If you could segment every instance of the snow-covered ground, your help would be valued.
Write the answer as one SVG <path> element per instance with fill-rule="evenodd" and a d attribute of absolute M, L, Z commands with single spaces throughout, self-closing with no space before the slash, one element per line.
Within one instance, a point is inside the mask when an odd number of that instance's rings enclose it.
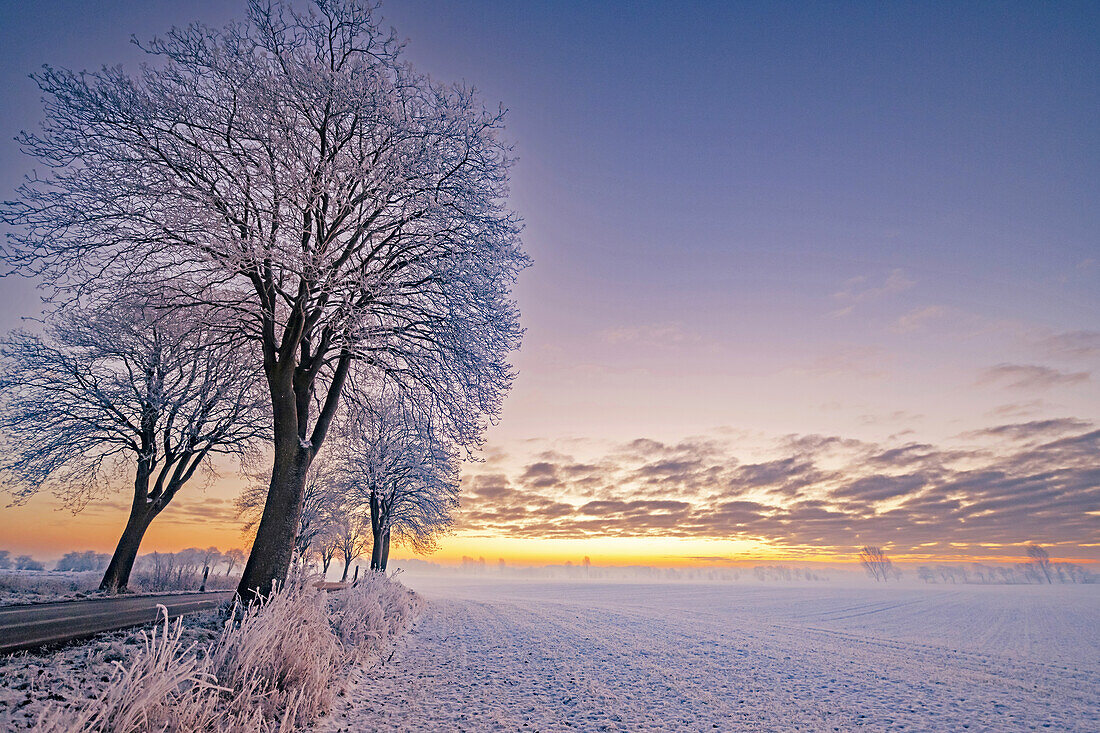
<path fill-rule="evenodd" d="M 319 725 L 319 731 L 414 730 L 609 730 L 844 731 L 854 729 L 928 731 L 1100 730 L 1100 586 L 1004 586 L 912 587 L 549 583 L 402 577 L 430 602 L 406 643 L 384 667 L 361 670 L 341 704 Z"/>

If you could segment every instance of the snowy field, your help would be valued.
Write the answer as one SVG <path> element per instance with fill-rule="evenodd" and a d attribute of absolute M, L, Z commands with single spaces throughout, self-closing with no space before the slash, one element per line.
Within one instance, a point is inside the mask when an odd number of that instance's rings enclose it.
<path fill-rule="evenodd" d="M 518 582 L 402 576 L 430 602 L 405 644 L 385 666 L 362 671 L 347 695 L 317 730 L 758 731 L 908 730 L 913 731 L 1100 731 L 1100 586 L 843 587 L 830 585 L 652 585 Z"/>

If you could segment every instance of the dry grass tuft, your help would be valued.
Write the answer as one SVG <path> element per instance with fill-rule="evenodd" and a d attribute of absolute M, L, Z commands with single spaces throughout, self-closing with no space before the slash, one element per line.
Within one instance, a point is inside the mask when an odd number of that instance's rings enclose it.
<path fill-rule="evenodd" d="M 420 599 L 404 586 L 380 574 L 372 574 L 350 589 L 329 595 L 302 582 L 270 595 L 264 602 L 243 610 L 238 607 L 210 649 L 180 648 L 181 622 L 158 624 L 128 666 L 121 665 L 105 691 L 94 702 L 46 709 L 36 729 L 53 733 L 64 731 L 135 733 L 142 731 L 214 731 L 231 733 L 292 731 L 328 710 L 348 667 L 383 655 L 409 627 L 420 607 Z"/>

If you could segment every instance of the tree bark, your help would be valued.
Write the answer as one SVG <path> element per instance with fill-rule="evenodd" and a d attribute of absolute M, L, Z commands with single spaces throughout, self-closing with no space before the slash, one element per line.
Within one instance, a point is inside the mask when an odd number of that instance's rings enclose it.
<path fill-rule="evenodd" d="M 100 590 L 114 593 L 126 590 L 142 539 L 149 525 L 159 512 L 155 504 L 150 503 L 146 500 L 150 475 L 147 467 L 140 464 L 135 478 L 134 497 L 129 517 L 126 525 L 99 586 Z"/>
<path fill-rule="evenodd" d="M 346 582 L 349 570 L 351 564 L 351 560 L 345 557 L 345 561 L 340 582 L 342 583 Z"/>
<path fill-rule="evenodd" d="M 387 569 L 390 545 L 390 532 L 388 528 L 383 534 L 383 538 L 380 565 L 380 569 L 383 573 Z"/>
<path fill-rule="evenodd" d="M 237 589 L 238 595 L 247 603 L 271 592 L 274 586 L 285 581 L 291 563 L 297 526 L 301 511 L 307 470 L 310 462 L 309 454 L 300 447 L 295 438 L 295 445 L 289 446 L 276 444 L 274 465 L 268 495 L 250 554 Z"/>
<path fill-rule="evenodd" d="M 369 498 L 369 504 L 372 534 L 372 546 L 370 568 L 373 572 L 379 570 L 381 566 L 382 556 L 382 522 L 380 501 L 377 492 L 372 488 Z"/>
<path fill-rule="evenodd" d="M 372 532 L 372 545 L 370 569 L 376 571 L 381 568 L 382 554 L 382 547 L 383 543 L 381 530 Z"/>
<path fill-rule="evenodd" d="M 308 351 L 303 335 L 307 317 L 300 311 L 295 311 L 285 329 L 281 349 L 274 346 L 270 320 L 265 322 L 264 365 L 272 402 L 274 449 L 273 471 L 265 504 L 254 542 L 237 589 L 238 596 L 248 604 L 285 582 L 291 564 L 304 498 L 307 471 L 323 441 L 334 417 L 351 362 L 350 351 L 342 351 L 312 432 L 309 428 L 309 408 L 314 396 L 314 383 L 324 356 L 324 348 L 306 358 Z M 294 359 L 300 346 L 304 361 L 299 366 Z M 306 290 L 303 283 L 300 294 L 304 297 Z"/>
<path fill-rule="evenodd" d="M 135 506 L 131 511 L 130 516 L 99 586 L 100 590 L 114 593 L 126 590 L 142 539 L 156 512 L 150 508 L 142 512 Z"/>

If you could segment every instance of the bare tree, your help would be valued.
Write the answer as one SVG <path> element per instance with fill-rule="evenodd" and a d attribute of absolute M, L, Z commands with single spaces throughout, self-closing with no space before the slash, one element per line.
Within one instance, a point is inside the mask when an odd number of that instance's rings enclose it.
<path fill-rule="evenodd" d="M 342 513 L 335 525 L 334 532 L 344 564 L 341 578 L 341 582 L 346 582 L 350 566 L 353 561 L 362 555 L 371 539 L 371 530 L 368 517 L 359 508 L 352 508 Z"/>
<path fill-rule="evenodd" d="M 246 596 L 285 577 L 291 560 L 307 470 L 325 439 L 349 378 L 385 379 L 420 389 L 449 439 L 461 446 L 477 446 L 487 421 L 497 416 L 514 374 L 506 359 L 522 336 L 510 286 L 528 261 L 520 246 L 518 218 L 504 204 L 512 153 L 500 139 L 504 111 L 486 109 L 472 89 L 436 84 L 403 62 L 400 45 L 364 0 L 317 0 L 306 13 L 277 1 L 250 3 L 247 20 L 218 30 L 199 25 L 174 30 L 142 47 L 155 58 L 134 78 L 115 67 L 85 74 L 49 67 L 34 76 L 45 96 L 46 118 L 41 131 L 20 136 L 21 148 L 43 163 L 50 175 L 29 179 L 0 215 L 13 228 L 5 260 L 67 294 L 98 280 L 116 288 L 137 288 L 181 307 L 200 303 L 220 309 L 219 323 L 239 331 L 258 343 L 274 414 L 273 470 L 266 503 L 239 589 Z"/>
<path fill-rule="evenodd" d="M 22 555 L 15 558 L 15 565 L 16 569 L 23 570 L 41 571 L 44 570 L 44 565 L 42 562 L 35 560 L 30 555 Z"/>
<path fill-rule="evenodd" d="M 439 437 L 430 416 L 420 412 L 421 401 L 413 395 L 381 394 L 355 407 L 333 449 L 338 457 L 340 492 L 352 502 L 356 496 L 369 507 L 373 539 L 371 570 L 386 571 L 391 541 L 395 536 L 419 553 L 434 550 L 436 536 L 451 525 L 451 511 L 458 505 L 459 465 L 457 451 Z"/>
<path fill-rule="evenodd" d="M 323 536 L 332 535 L 340 518 L 342 497 L 338 496 L 332 482 L 333 467 L 330 460 L 322 454 L 311 465 L 307 473 L 297 531 L 294 540 L 294 557 L 303 562 L 312 554 L 315 543 Z M 250 481 L 236 500 L 237 515 L 245 520 L 244 529 L 246 533 L 254 533 L 262 515 L 270 482 L 270 471 L 253 472 Z"/>
<path fill-rule="evenodd" d="M 0 346 L 0 428 L 4 435 L 0 472 L 4 485 L 20 503 L 46 485 L 76 512 L 109 490 L 120 470 L 133 470 L 133 497 L 127 523 L 101 582 L 102 590 L 125 590 L 144 532 L 195 473 L 213 454 L 245 458 L 254 444 L 270 433 L 269 416 L 257 381 L 258 371 L 244 352 L 224 346 L 208 329 L 197 328 L 182 315 L 155 311 L 144 306 L 117 302 L 92 308 L 65 308 L 48 319 L 44 336 L 15 331 Z"/>
<path fill-rule="evenodd" d="M 322 573 L 327 576 L 329 568 L 333 559 L 340 548 L 340 538 L 335 526 L 330 526 L 318 536 L 314 551 L 315 555 L 320 559 L 322 567 Z"/>
<path fill-rule="evenodd" d="M 859 561 L 870 577 L 878 581 L 887 582 L 894 572 L 892 563 L 884 549 L 876 546 L 864 546 L 859 553 Z"/>
<path fill-rule="evenodd" d="M 245 555 L 244 551 L 238 548 L 231 548 L 222 555 L 227 565 L 226 572 L 226 577 L 230 576 L 234 568 L 241 564 L 245 559 Z"/>
<path fill-rule="evenodd" d="M 1036 543 L 1028 546 L 1026 551 L 1032 563 L 1042 574 L 1045 578 L 1048 584 L 1052 584 L 1052 580 L 1050 571 L 1051 567 L 1051 563 L 1049 554 L 1046 549 Z"/>

